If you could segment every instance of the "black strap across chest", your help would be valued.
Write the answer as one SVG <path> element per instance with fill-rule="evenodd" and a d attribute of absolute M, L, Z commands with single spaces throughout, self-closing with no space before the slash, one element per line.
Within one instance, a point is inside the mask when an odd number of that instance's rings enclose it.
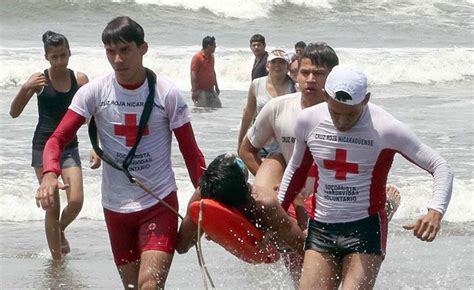
<path fill-rule="evenodd" d="M 94 150 L 99 157 L 114 168 L 123 172 L 129 179 L 131 183 L 135 182 L 133 178 L 128 169 L 134 157 L 139 143 L 143 135 L 146 126 L 150 117 L 153 107 L 155 92 L 156 76 L 153 71 L 152 71 L 147 68 L 145 68 L 149 91 L 143 110 L 139 123 L 139 126 L 134 146 L 130 150 L 128 154 L 124 160 L 121 166 L 116 163 L 113 159 L 103 152 L 103 151 L 99 146 L 97 131 L 97 127 L 95 121 L 94 116 L 90 119 L 88 130 L 90 140 Z"/>

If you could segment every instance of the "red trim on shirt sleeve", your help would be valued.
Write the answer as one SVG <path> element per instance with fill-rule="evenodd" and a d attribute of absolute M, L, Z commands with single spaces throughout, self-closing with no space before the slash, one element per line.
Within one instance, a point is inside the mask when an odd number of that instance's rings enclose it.
<path fill-rule="evenodd" d="M 310 168 L 314 161 L 311 153 L 308 147 L 306 147 L 305 153 L 302 161 L 299 167 L 295 171 L 289 184 L 283 201 L 281 205 L 286 212 L 289 207 L 293 202 L 298 193 L 299 193 L 305 184 Z"/>
<path fill-rule="evenodd" d="M 59 176 L 61 171 L 60 166 L 60 161 L 62 152 L 64 148 L 69 142 L 73 140 L 79 128 L 85 123 L 85 119 L 86 118 L 69 109 L 68 110 L 58 126 L 46 143 L 43 154 L 43 175 L 48 172 L 52 172 Z"/>
<path fill-rule="evenodd" d="M 196 142 L 192 127 L 190 121 L 182 126 L 173 130 L 177 140 L 181 152 L 184 158 L 186 166 L 192 182 L 195 188 L 199 186 L 200 179 L 205 169 L 205 159 L 203 155 Z"/>

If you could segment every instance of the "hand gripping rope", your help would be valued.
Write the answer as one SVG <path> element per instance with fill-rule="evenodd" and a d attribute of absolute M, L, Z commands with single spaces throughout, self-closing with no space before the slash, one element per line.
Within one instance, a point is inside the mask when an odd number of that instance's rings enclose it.
<path fill-rule="evenodd" d="M 128 168 L 134 157 L 138 144 L 140 141 L 147 123 L 152 111 L 155 92 L 156 76 L 152 71 L 145 67 L 146 75 L 148 80 L 149 94 L 147 97 L 144 107 L 142 115 L 139 122 L 139 126 L 134 146 L 132 148 L 124 160 L 122 165 L 120 166 L 99 147 L 97 129 L 94 118 L 93 116 L 89 123 L 88 131 L 90 140 L 94 150 L 99 157 L 111 166 L 116 169 L 123 172 L 127 177 L 131 183 L 134 183 L 169 209 L 174 213 L 182 220 L 185 218 L 174 208 L 169 204 L 155 194 L 140 181 L 129 172 Z M 204 283 L 205 289 L 208 289 L 207 280 L 208 279 L 213 289 L 215 289 L 214 284 L 205 264 L 200 243 L 200 228 L 202 217 L 200 212 L 200 219 L 198 225 L 198 240 L 195 246 Z"/>

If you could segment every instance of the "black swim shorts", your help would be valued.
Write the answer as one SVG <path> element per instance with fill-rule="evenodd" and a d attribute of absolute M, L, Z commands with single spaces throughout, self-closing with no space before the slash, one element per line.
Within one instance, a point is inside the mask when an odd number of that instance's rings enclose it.
<path fill-rule="evenodd" d="M 381 255 L 385 254 L 387 226 L 387 221 L 383 222 L 379 214 L 374 214 L 366 218 L 352 222 L 338 223 L 324 223 L 313 220 L 310 220 L 308 226 L 308 235 L 305 244 L 305 250 L 309 249 L 324 253 L 329 253 L 335 256 L 340 257 L 353 253 L 363 253 Z"/>

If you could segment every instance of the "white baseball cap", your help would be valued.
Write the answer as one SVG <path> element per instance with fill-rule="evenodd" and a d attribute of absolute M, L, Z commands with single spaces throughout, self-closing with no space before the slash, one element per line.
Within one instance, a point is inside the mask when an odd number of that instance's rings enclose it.
<path fill-rule="evenodd" d="M 276 49 L 272 51 L 268 54 L 267 61 L 267 63 L 271 62 L 272 60 L 277 59 L 279 58 L 285 60 L 288 64 L 290 61 L 290 59 L 287 53 L 283 50 L 280 49 Z"/>
<path fill-rule="evenodd" d="M 365 98 L 368 92 L 367 76 L 354 65 L 337 65 L 332 69 L 327 78 L 325 85 L 325 90 L 329 96 L 338 102 L 349 105 L 356 105 L 361 103 Z M 352 98 L 342 98 L 336 97 L 336 93 L 341 91 L 347 93 Z"/>

